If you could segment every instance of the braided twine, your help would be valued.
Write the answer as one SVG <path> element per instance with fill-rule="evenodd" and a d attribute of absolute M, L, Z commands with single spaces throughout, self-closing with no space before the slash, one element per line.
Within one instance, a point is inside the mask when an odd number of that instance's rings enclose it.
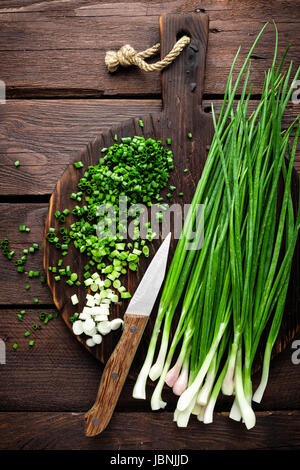
<path fill-rule="evenodd" d="M 159 43 L 144 51 L 140 52 L 136 52 L 134 48 L 127 44 L 123 46 L 117 51 L 107 51 L 105 58 L 105 63 L 109 72 L 115 72 L 119 66 L 127 67 L 131 65 L 135 65 L 145 72 L 159 71 L 163 69 L 173 62 L 175 59 L 190 42 L 190 37 L 186 36 L 182 36 L 175 44 L 171 51 L 161 60 L 149 65 L 144 59 L 151 57 L 158 53 L 160 49 L 160 43 Z"/>

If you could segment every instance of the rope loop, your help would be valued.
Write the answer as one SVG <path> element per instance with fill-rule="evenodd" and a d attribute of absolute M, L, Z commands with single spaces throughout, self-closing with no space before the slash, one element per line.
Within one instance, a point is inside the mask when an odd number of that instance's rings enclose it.
<path fill-rule="evenodd" d="M 162 70 L 174 61 L 175 59 L 190 42 L 190 37 L 186 36 L 182 36 L 175 44 L 171 51 L 161 60 L 153 64 L 148 64 L 144 59 L 151 57 L 158 53 L 160 49 L 160 42 L 145 51 L 140 52 L 136 52 L 134 48 L 127 44 L 123 46 L 117 51 L 107 51 L 105 58 L 105 63 L 109 72 L 113 73 L 117 70 L 119 66 L 127 67 L 133 65 L 137 66 L 142 70 L 147 72 L 158 71 Z"/>

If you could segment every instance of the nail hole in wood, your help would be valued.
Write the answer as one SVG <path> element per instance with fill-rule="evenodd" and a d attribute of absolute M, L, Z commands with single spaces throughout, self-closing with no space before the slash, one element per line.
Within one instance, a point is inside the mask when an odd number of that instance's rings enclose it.
<path fill-rule="evenodd" d="M 206 105 L 203 109 L 204 112 L 208 114 L 212 112 L 211 106 L 209 104 L 207 107 Z"/>
<path fill-rule="evenodd" d="M 191 37 L 190 33 L 183 29 L 183 30 L 178 31 L 178 32 L 176 36 L 176 41 L 178 41 L 180 39 L 184 36 L 186 36 Z"/>

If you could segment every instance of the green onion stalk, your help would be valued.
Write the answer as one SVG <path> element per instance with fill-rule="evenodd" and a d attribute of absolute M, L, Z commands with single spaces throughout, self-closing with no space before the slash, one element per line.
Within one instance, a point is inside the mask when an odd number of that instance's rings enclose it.
<path fill-rule="evenodd" d="M 166 279 L 158 310 L 158 314 L 155 323 L 146 358 L 133 390 L 133 398 L 146 399 L 146 384 L 152 365 L 159 333 L 165 317 L 167 318 L 165 334 L 163 338 L 159 360 L 152 370 L 152 378 L 155 378 L 162 370 L 162 366 L 167 350 L 169 326 L 181 297 L 186 284 L 191 266 L 196 255 L 195 250 L 188 250 L 188 246 L 193 232 L 198 205 L 205 201 L 206 188 L 210 196 L 212 195 L 213 181 L 215 184 L 218 180 L 219 161 L 217 153 L 217 146 L 216 139 L 213 139 L 204 169 L 201 178 L 198 183 L 194 197 L 186 218 L 182 234 L 177 244 L 176 250 L 169 270 Z M 224 101 L 220 114 L 218 125 L 225 140 L 228 130 L 224 130 L 227 119 L 233 106 L 234 94 L 229 95 L 229 88 L 231 83 L 234 66 L 238 56 L 239 51 L 235 57 L 231 68 L 227 85 L 225 92 Z M 252 47 L 238 77 L 234 88 L 236 92 L 243 73 L 249 61 L 256 44 L 263 32 L 265 25 Z M 228 105 L 225 104 L 228 96 Z"/>
<path fill-rule="evenodd" d="M 133 392 L 133 397 L 145 399 L 147 379 L 158 380 L 151 399 L 151 409 L 157 410 L 166 406 L 162 396 L 165 383 L 171 387 L 178 398 L 174 419 L 179 427 L 186 427 L 192 414 L 200 421 L 211 424 L 216 401 L 220 393 L 234 396 L 230 417 L 238 421 L 242 419 L 249 430 L 257 423 L 252 402 L 260 402 L 267 384 L 272 353 L 282 322 L 292 263 L 300 226 L 300 211 L 294 206 L 291 194 L 293 167 L 300 130 L 300 114 L 286 131 L 282 129 L 282 120 L 293 89 L 291 82 L 298 80 L 299 68 L 291 81 L 293 63 L 283 72 L 287 49 L 277 67 L 278 33 L 275 25 L 275 49 L 271 68 L 266 71 L 260 99 L 251 115 L 248 110 L 252 91 L 249 82 L 251 67 L 250 58 L 267 25 L 264 25 L 254 42 L 233 84 L 233 75 L 239 51 L 234 58 L 226 86 L 223 103 L 218 118 L 212 106 L 212 117 L 215 131 L 209 153 L 169 269 L 160 302 L 158 313 L 144 364 L 138 376 Z M 253 395 L 252 378 L 253 364 L 260 346 L 265 349 L 260 383 Z M 193 233 L 198 243 L 204 227 L 197 227 L 197 208 L 199 204 L 205 204 L 204 217 L 205 235 L 201 249 L 188 249 Z M 153 362 L 161 331 L 160 345 L 155 362 Z M 181 303 L 179 319 L 175 313 Z M 237 99 L 238 88 L 241 92 Z"/>

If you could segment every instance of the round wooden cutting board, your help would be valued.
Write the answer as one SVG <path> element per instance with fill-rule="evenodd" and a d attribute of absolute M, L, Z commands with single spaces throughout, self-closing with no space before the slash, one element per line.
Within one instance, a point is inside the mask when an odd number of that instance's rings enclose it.
<path fill-rule="evenodd" d="M 173 152 L 175 169 L 171 173 L 169 184 L 176 186 L 176 193 L 183 192 L 184 197 L 174 196 L 174 202 L 181 205 L 190 203 L 202 171 L 213 133 L 212 116 L 202 111 L 202 100 L 205 70 L 205 63 L 208 35 L 208 17 L 202 14 L 175 15 L 171 14 L 160 17 L 161 54 L 163 58 L 171 49 L 180 36 L 187 33 L 191 38 L 191 42 L 168 68 L 161 72 L 163 107 L 160 113 L 154 115 L 140 116 L 125 122 L 96 137 L 79 155 L 74 155 L 74 161 L 83 161 L 83 168 L 75 169 L 73 163 L 68 166 L 50 199 L 49 210 L 45 225 L 45 236 L 51 226 L 59 230 L 60 224 L 54 215 L 57 210 L 61 211 L 67 207 L 71 213 L 75 203 L 70 198 L 70 194 L 77 191 L 77 184 L 88 166 L 98 164 L 101 149 L 115 143 L 114 138 L 116 134 L 119 142 L 122 137 L 132 137 L 136 135 L 143 135 L 147 138 L 161 139 L 163 143 L 170 137 L 172 143 L 170 147 Z M 79 287 L 69 286 L 64 282 L 56 282 L 47 267 L 56 265 L 61 254 L 53 245 L 47 242 L 44 235 L 44 265 L 47 275 L 47 280 L 55 303 L 72 334 L 72 325 L 68 319 L 75 311 L 80 312 L 85 303 L 87 290 L 83 284 Z M 274 351 L 278 352 L 290 342 L 299 325 L 299 262 L 298 249 L 295 258 L 283 325 Z M 115 347 L 120 336 L 120 331 L 115 331 L 104 337 L 101 345 L 90 348 L 86 345 L 86 337 L 82 336 L 74 337 L 100 361 L 105 362 Z M 121 279 L 132 295 L 152 258 L 162 241 L 162 239 L 152 241 L 149 259 L 141 258 L 138 272 L 129 272 L 127 277 Z M 144 360 L 157 311 L 158 300 L 150 318 L 130 372 L 131 378 L 136 376 Z M 64 258 L 64 265 L 70 265 L 73 272 L 83 275 L 84 267 L 88 260 L 86 256 L 82 254 L 70 243 L 68 253 Z M 129 302 L 124 300 L 120 305 L 114 305 L 111 311 L 111 318 L 122 317 Z M 70 299 L 75 292 L 79 297 L 79 305 L 73 306 Z M 174 252 L 177 240 L 172 240 L 170 250 L 169 263 Z M 67 220 L 70 225 L 75 219 L 70 213 Z M 142 129 L 139 124 L 140 118 L 145 125 Z M 293 193 L 297 193 L 297 186 L 295 182 Z M 187 137 L 188 133 L 192 134 L 192 140 Z M 184 168 L 190 170 L 185 173 Z"/>

